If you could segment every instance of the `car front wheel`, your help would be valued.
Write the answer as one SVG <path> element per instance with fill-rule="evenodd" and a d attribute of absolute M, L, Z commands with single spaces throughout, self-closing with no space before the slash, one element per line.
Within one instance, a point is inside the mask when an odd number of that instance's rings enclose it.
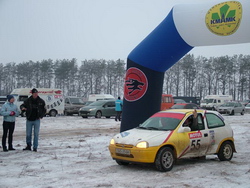
<path fill-rule="evenodd" d="M 218 154 L 217 154 L 219 159 L 222 161 L 230 161 L 232 159 L 233 155 L 233 144 L 231 142 L 227 141 L 223 143 L 220 148 Z"/>
<path fill-rule="evenodd" d="M 57 113 L 57 111 L 55 110 L 51 110 L 49 113 L 50 116 L 52 117 L 56 117 Z"/>
<path fill-rule="evenodd" d="M 96 118 L 101 118 L 102 116 L 102 115 L 101 111 L 97 111 L 95 117 Z"/>
<path fill-rule="evenodd" d="M 168 147 L 163 147 L 165 148 L 161 148 L 156 157 L 155 164 L 155 165 L 158 170 L 163 172 L 170 171 L 173 167 L 175 160 L 175 158 L 174 153 L 172 149 Z"/>

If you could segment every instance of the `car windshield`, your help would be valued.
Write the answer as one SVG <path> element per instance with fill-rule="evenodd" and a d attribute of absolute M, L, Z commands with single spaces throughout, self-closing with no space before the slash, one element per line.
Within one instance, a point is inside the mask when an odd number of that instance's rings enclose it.
<path fill-rule="evenodd" d="M 250 103 L 249 102 L 246 106 L 246 107 L 250 107 Z"/>
<path fill-rule="evenodd" d="M 183 109 L 184 107 L 184 105 L 177 104 L 175 105 L 174 105 L 170 108 L 173 109 Z"/>
<path fill-rule="evenodd" d="M 185 103 L 187 102 L 182 99 L 174 99 L 174 103 L 177 103 L 175 104 L 180 103 Z"/>
<path fill-rule="evenodd" d="M 152 117 L 148 119 L 142 124 L 137 128 L 141 129 L 156 130 L 163 130 L 167 131 L 169 130 L 173 130 L 177 127 L 181 120 L 181 119 L 174 118 L 168 117 Z"/>
<path fill-rule="evenodd" d="M 74 104 L 82 104 L 83 106 L 84 103 L 82 99 L 80 98 L 72 98 L 70 99 L 73 105 Z"/>
<path fill-rule="evenodd" d="M 214 99 L 205 99 L 206 101 L 206 103 L 213 103 Z"/>
<path fill-rule="evenodd" d="M 235 105 L 235 103 L 226 103 L 224 104 L 220 105 L 223 107 L 234 107 Z"/>

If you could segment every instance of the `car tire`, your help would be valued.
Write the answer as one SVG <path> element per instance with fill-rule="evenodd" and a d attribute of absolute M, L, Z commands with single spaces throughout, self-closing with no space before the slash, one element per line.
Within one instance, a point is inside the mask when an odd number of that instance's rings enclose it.
<path fill-rule="evenodd" d="M 233 109 L 230 115 L 234 115 L 234 111 Z"/>
<path fill-rule="evenodd" d="M 55 110 L 51 110 L 49 113 L 50 116 L 52 117 L 56 117 L 57 113 L 57 111 Z"/>
<path fill-rule="evenodd" d="M 69 116 L 70 114 L 70 112 L 69 114 L 66 110 L 64 113 L 65 116 Z"/>
<path fill-rule="evenodd" d="M 20 117 L 26 117 L 26 111 L 22 111 L 20 115 L 22 116 Z"/>
<path fill-rule="evenodd" d="M 117 164 L 119 165 L 123 165 L 124 166 L 129 165 L 129 162 L 119 161 L 121 160 L 116 160 Z"/>
<path fill-rule="evenodd" d="M 102 112 L 101 111 L 97 111 L 95 117 L 96 118 L 101 118 L 102 116 Z"/>
<path fill-rule="evenodd" d="M 163 147 L 165 148 L 161 148 L 156 157 L 155 164 L 156 169 L 163 172 L 170 171 L 172 169 L 175 162 L 175 158 L 173 150 L 169 147 Z"/>
<path fill-rule="evenodd" d="M 82 116 L 82 118 L 88 118 L 88 116 Z"/>
<path fill-rule="evenodd" d="M 244 109 L 241 113 L 241 115 L 244 115 Z"/>
<path fill-rule="evenodd" d="M 221 146 L 217 155 L 221 162 L 222 161 L 230 161 L 232 159 L 233 155 L 233 144 L 231 142 L 227 141 L 223 142 Z"/>

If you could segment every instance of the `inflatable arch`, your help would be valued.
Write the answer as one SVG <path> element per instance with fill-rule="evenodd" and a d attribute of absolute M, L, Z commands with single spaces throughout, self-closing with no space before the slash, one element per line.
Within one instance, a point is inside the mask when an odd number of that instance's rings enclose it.
<path fill-rule="evenodd" d="M 124 99 L 123 112 L 120 132 L 136 127 L 160 109 L 164 72 L 180 59 L 194 47 L 197 46 L 220 45 L 242 43 L 246 43 L 250 42 L 250 0 L 240 0 L 238 1 L 215 1 L 199 4 L 182 4 L 174 6 L 166 18 L 128 55 L 127 62 L 127 68 L 124 86 Z"/>

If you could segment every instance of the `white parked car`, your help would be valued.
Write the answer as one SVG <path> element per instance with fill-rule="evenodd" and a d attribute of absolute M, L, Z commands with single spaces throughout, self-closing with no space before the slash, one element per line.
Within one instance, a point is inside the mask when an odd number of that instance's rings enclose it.
<path fill-rule="evenodd" d="M 250 113 L 250 103 L 248 103 L 245 107 L 245 111 L 246 113 Z"/>
<path fill-rule="evenodd" d="M 245 106 L 243 105 L 239 102 L 228 102 L 226 103 L 225 103 L 220 106 L 219 105 L 218 112 L 220 112 L 221 114 L 225 114 L 234 115 L 236 113 L 241 113 L 239 114 L 244 115 L 245 110 Z"/>

